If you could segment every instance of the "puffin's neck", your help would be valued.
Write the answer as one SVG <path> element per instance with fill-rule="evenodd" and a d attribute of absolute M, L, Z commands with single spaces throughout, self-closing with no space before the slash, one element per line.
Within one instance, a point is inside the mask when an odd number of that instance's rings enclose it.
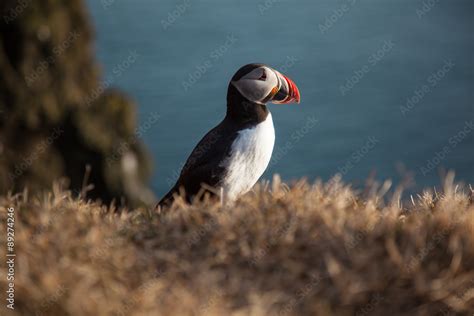
<path fill-rule="evenodd" d="M 231 84 L 229 84 L 228 92 L 227 97 L 227 109 L 226 118 L 231 119 L 238 123 L 246 125 L 249 124 L 258 124 L 266 120 L 269 112 L 265 104 L 261 104 L 250 101 L 243 97 L 237 89 Z"/>

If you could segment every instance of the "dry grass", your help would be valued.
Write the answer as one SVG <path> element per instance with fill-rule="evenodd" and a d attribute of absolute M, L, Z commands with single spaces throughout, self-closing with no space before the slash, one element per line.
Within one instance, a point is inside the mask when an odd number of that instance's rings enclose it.
<path fill-rule="evenodd" d="M 300 182 L 288 188 L 276 179 L 268 188 L 258 188 L 230 208 L 208 203 L 189 206 L 176 204 L 172 210 L 160 215 L 147 210 L 122 211 L 73 198 L 58 185 L 50 193 L 38 198 L 29 198 L 26 194 L 0 198 L 1 236 L 5 235 L 6 208 L 13 206 L 16 211 L 16 313 L 8 313 L 2 302 L 1 314 L 28 315 L 349 315 L 472 315 L 474 308 L 474 216 L 473 191 L 468 188 L 455 188 L 449 176 L 442 193 L 426 193 L 402 208 L 396 197 L 390 200 L 380 196 L 386 189 L 374 187 L 364 198 L 336 180 L 326 184 Z M 2 263 L 0 289 L 6 288 L 5 267 Z M 5 259 L 5 248 L 2 244 L 0 256 Z"/>

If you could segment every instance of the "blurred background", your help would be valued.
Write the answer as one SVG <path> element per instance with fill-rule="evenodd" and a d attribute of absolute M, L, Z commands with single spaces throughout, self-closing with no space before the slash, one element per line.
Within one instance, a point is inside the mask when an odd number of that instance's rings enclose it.
<path fill-rule="evenodd" d="M 458 180 L 474 183 L 474 107 L 473 98 L 474 68 L 474 2 L 469 0 L 441 1 L 386 0 L 304 1 L 265 0 L 232 2 L 214 1 L 89 0 L 84 3 L 74 0 L 21 5 L 16 1 L 6 1 L 3 14 L 13 20 L 2 24 L 4 60 L 1 70 L 9 88 L 2 96 L 3 117 L 1 122 L 3 151 L 15 148 L 3 164 L 6 174 L 14 168 L 22 172 L 12 180 L 16 189 L 32 181 L 25 178 L 44 157 L 37 158 L 23 169 L 18 167 L 18 157 L 32 157 L 26 148 L 35 148 L 30 140 L 42 127 L 45 135 L 67 122 L 66 129 L 49 147 L 59 152 L 38 169 L 46 170 L 48 181 L 34 181 L 39 188 L 56 175 L 63 174 L 73 179 L 73 187 L 81 187 L 86 161 L 92 161 L 91 182 L 96 184 L 95 193 L 106 201 L 118 196 L 137 201 L 150 201 L 166 192 L 175 182 L 186 159 L 201 137 L 224 117 L 228 81 L 240 66 L 253 62 L 265 63 L 283 72 L 298 84 L 302 97 L 301 105 L 270 105 L 276 130 L 276 141 L 273 159 L 264 177 L 270 179 L 275 172 L 288 181 L 303 177 L 326 180 L 339 173 L 345 180 L 359 187 L 369 178 L 380 180 L 390 179 L 414 191 L 437 185 L 446 169 L 454 169 Z M 19 118 L 22 123 L 6 127 Z M 2 185 L 4 190 L 12 184 L 8 181 Z M 56 174 L 49 171 L 59 164 Z M 45 60 L 45 71 L 40 64 Z"/>
<path fill-rule="evenodd" d="M 89 3 L 97 30 L 97 55 L 109 75 L 134 50 L 139 56 L 134 64 L 116 83 L 138 101 L 140 122 L 145 122 L 152 111 L 160 114 L 161 120 L 146 132 L 143 138 L 153 154 L 156 167 L 152 182 L 154 191 L 161 195 L 173 185 L 182 164 L 201 137 L 224 117 L 228 80 L 241 65 L 252 62 L 263 62 L 281 70 L 296 81 L 302 94 L 302 103 L 298 106 L 271 105 L 277 136 L 273 162 L 264 177 L 279 173 L 286 179 L 305 177 L 326 179 L 340 172 L 347 181 L 364 181 L 373 170 L 380 179 L 392 178 L 397 182 L 410 172 L 419 187 L 439 184 L 440 167 L 456 169 L 458 179 L 474 182 L 474 132 L 469 133 L 454 148 L 448 140 L 464 129 L 467 121 L 474 121 L 474 1 L 414 1 L 410 0 L 360 1 L 277 1 L 273 0 L 228 2 L 222 1 L 96 1 Z M 435 159 L 445 146 L 449 146 L 449 152 Z M 307 118 L 315 118 L 318 122 L 314 124 Z"/>

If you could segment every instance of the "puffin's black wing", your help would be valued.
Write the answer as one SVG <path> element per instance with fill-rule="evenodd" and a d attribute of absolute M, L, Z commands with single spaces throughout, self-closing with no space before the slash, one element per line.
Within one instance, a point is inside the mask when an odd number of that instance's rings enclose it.
<path fill-rule="evenodd" d="M 203 183 L 212 187 L 216 187 L 222 179 L 225 174 L 225 168 L 220 164 L 229 156 L 231 149 L 233 143 L 238 134 L 238 128 L 226 119 L 205 135 L 194 149 L 184 165 L 177 182 L 174 187 L 159 201 L 158 206 L 168 205 L 172 202 L 174 193 L 179 193 L 181 187 L 184 189 L 188 203 L 201 189 Z"/>

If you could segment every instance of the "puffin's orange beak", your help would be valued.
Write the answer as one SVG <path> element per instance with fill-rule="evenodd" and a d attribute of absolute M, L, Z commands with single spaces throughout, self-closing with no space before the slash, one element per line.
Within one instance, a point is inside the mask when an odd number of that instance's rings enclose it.
<path fill-rule="evenodd" d="M 276 72 L 279 78 L 280 82 L 280 87 L 275 87 L 276 92 L 274 96 L 271 101 L 276 104 L 300 103 L 300 94 L 299 90 L 296 85 L 291 79 L 284 75 L 278 72 Z"/>
<path fill-rule="evenodd" d="M 286 76 L 283 75 L 283 76 L 286 80 L 289 86 L 289 98 L 287 102 L 284 103 L 290 103 L 295 102 L 299 104 L 300 102 L 300 93 L 298 88 L 294 82 Z"/>

